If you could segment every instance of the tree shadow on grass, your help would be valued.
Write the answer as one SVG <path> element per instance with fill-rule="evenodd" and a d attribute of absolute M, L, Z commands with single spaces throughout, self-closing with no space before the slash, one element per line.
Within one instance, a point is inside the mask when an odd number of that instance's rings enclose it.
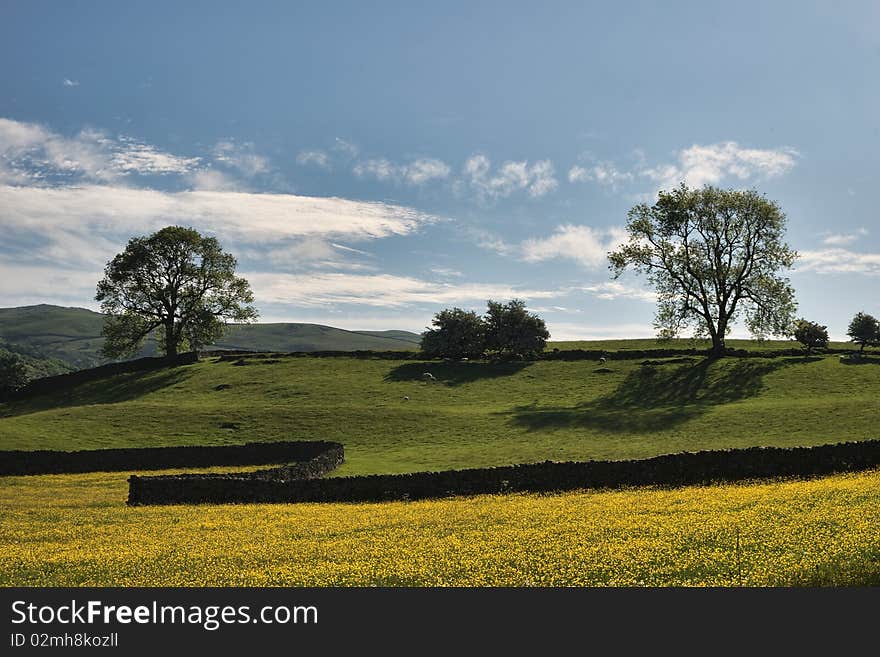
<path fill-rule="evenodd" d="M 866 355 L 859 357 L 843 357 L 839 359 L 839 362 L 844 365 L 868 365 L 866 364 L 880 365 L 880 357 L 874 357 Z"/>
<path fill-rule="evenodd" d="M 591 428 L 611 432 L 625 432 L 638 433 L 669 429 L 705 413 L 714 406 L 736 401 L 757 395 L 763 387 L 763 376 L 786 366 L 819 360 L 819 358 L 770 359 L 740 359 L 733 363 L 728 359 L 716 362 L 707 360 L 679 366 L 667 365 L 645 365 L 630 373 L 615 391 L 603 397 L 571 407 L 553 407 L 534 404 L 513 408 L 511 421 L 513 425 L 535 431 L 560 428 Z"/>
<path fill-rule="evenodd" d="M 483 379 L 490 379 L 514 375 L 532 364 L 527 361 L 512 361 L 490 362 L 481 361 L 463 362 L 427 362 L 405 363 L 394 368 L 385 376 L 383 380 L 396 382 L 409 381 L 423 381 L 423 373 L 429 373 L 441 384 L 453 386 L 469 383 Z"/>
<path fill-rule="evenodd" d="M 188 377 L 187 366 L 180 366 L 173 368 L 143 372 L 132 372 L 109 376 L 103 379 L 58 388 L 54 391 L 47 391 L 36 396 L 7 402 L 0 405 L 0 418 L 24 415 L 53 409 L 98 404 L 113 404 L 133 400 L 153 392 L 179 384 Z"/>

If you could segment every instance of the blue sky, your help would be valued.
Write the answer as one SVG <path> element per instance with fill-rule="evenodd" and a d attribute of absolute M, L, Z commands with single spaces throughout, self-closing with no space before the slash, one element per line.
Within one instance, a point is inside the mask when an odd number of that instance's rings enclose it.
<path fill-rule="evenodd" d="M 833 337 L 843 338 L 848 320 L 859 310 L 879 315 L 880 224 L 874 196 L 880 176 L 880 8 L 876 2 L 605 3 L 421 2 L 355 3 L 3 2 L 0 42 L 0 307 L 44 302 L 96 308 L 93 291 L 104 265 L 131 238 L 176 223 L 217 235 L 254 288 L 263 321 L 307 321 L 355 329 L 424 329 L 436 311 L 451 305 L 482 310 L 487 299 L 523 298 L 545 318 L 554 339 L 652 336 L 653 300 L 645 282 L 631 275 L 612 282 L 604 255 L 620 239 L 628 208 L 679 182 L 757 189 L 779 203 L 789 218 L 788 242 L 802 254 L 792 275 L 802 315 L 828 325 Z"/>

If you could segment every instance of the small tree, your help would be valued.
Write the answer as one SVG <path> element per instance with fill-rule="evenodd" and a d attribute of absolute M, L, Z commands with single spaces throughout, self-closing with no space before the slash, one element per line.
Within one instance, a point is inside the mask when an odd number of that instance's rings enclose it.
<path fill-rule="evenodd" d="M 793 336 L 796 340 L 802 344 L 809 355 L 813 349 L 822 349 L 826 348 L 829 340 L 826 326 L 823 326 L 805 319 L 799 319 L 795 321 Z"/>
<path fill-rule="evenodd" d="M 880 344 L 880 322 L 872 316 L 862 312 L 858 312 L 851 321 L 846 334 L 850 337 L 850 341 L 860 345 L 860 354 L 864 352 L 864 347 Z"/>
<path fill-rule="evenodd" d="M 27 373 L 25 365 L 21 358 L 16 354 L 0 349 L 0 399 L 4 398 L 27 383 Z"/>
<path fill-rule="evenodd" d="M 547 340 L 550 336 L 543 319 L 525 309 L 524 301 L 515 299 L 506 304 L 490 300 L 485 318 L 486 326 L 486 349 L 504 357 L 516 356 L 522 358 L 532 357 L 544 350 Z"/>
<path fill-rule="evenodd" d="M 258 317 L 249 283 L 245 279 L 235 276 L 236 260 L 232 255 L 224 252 L 216 238 L 203 236 L 193 229 L 174 226 L 169 226 L 147 237 L 131 238 L 123 252 L 106 265 L 104 278 L 98 283 L 96 299 L 101 302 L 101 311 L 108 315 L 103 331 L 105 339 L 103 350 L 105 357 L 116 358 L 131 355 L 137 351 L 147 336 L 157 331 L 160 348 L 169 356 L 175 356 L 184 345 L 194 351 L 213 342 L 221 335 L 225 321 L 250 322 Z"/>
<path fill-rule="evenodd" d="M 433 329 L 427 329 L 422 335 L 420 348 L 424 354 L 430 357 L 455 358 L 475 358 L 480 356 L 484 349 L 485 325 L 482 319 L 473 311 L 467 311 L 457 308 L 443 310 L 435 315 L 432 321 Z"/>

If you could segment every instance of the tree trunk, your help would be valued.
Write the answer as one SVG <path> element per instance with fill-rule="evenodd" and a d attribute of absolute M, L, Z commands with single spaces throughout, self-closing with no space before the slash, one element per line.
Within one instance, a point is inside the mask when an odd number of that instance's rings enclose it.
<path fill-rule="evenodd" d="M 165 338 L 166 356 L 169 358 L 175 358 L 177 355 L 177 347 L 178 349 L 177 338 L 174 329 L 174 322 L 172 318 L 171 322 L 165 322 Z"/>
<path fill-rule="evenodd" d="M 709 359 L 715 359 L 725 357 L 726 347 L 724 336 L 720 334 L 712 335 L 712 347 L 709 354 Z"/>

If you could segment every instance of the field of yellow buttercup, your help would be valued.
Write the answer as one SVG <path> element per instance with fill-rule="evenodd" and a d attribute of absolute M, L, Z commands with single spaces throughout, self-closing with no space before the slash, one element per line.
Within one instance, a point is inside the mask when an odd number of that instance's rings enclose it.
<path fill-rule="evenodd" d="M 300 586 L 727 586 L 880 584 L 880 470 L 808 480 L 664 489 L 639 489 L 542 495 L 504 495 L 376 504 L 306 504 L 132 507 L 125 506 L 125 473 L 3 478 L 0 482 L 0 585 L 134 585 L 209 586 L 213 585 Z"/>

